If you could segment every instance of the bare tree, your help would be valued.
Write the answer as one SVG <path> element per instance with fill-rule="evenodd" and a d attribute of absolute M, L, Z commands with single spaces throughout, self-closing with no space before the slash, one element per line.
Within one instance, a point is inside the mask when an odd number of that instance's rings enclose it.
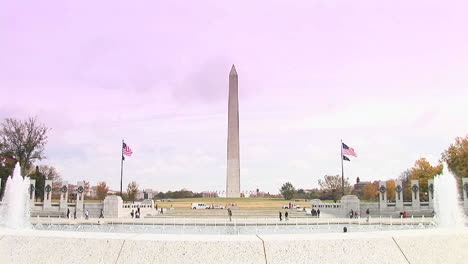
<path fill-rule="evenodd" d="M 62 178 L 60 174 L 55 167 L 47 165 L 40 165 L 38 166 L 30 169 L 30 170 L 28 174 L 29 175 L 36 173 L 36 171 L 37 171 L 43 175 L 45 180 L 51 180 L 58 183 L 62 182 Z"/>
<path fill-rule="evenodd" d="M 0 153 L 8 154 L 14 156 L 21 166 L 22 172 L 23 178 L 36 160 L 41 160 L 44 158 L 43 153 L 47 140 L 47 132 L 49 129 L 44 125 L 39 123 L 36 118 L 31 117 L 26 120 L 18 120 L 10 118 L 5 119 L 0 126 Z"/>
<path fill-rule="evenodd" d="M 127 191 L 128 199 L 134 202 L 139 189 L 138 190 L 138 186 L 134 180 L 133 182 L 129 183 L 127 189 Z"/>
<path fill-rule="evenodd" d="M 331 193 L 333 197 L 334 202 L 335 202 L 339 199 L 338 198 L 341 193 L 340 191 L 342 187 L 342 180 L 340 175 L 325 175 L 323 180 L 319 178 L 318 182 L 320 186 L 323 191 Z M 345 193 L 349 193 L 351 191 L 351 187 L 347 178 L 346 180 L 345 178 L 344 183 Z"/>

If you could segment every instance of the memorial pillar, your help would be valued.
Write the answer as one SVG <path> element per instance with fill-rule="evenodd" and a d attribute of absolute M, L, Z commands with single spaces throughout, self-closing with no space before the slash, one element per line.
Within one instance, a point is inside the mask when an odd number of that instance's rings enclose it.
<path fill-rule="evenodd" d="M 387 208 L 387 194 L 386 181 L 379 181 L 379 204 L 380 208 Z"/>
<path fill-rule="evenodd" d="M 78 187 L 77 186 L 76 204 L 75 211 L 76 209 L 76 214 L 77 218 L 79 218 L 83 217 L 84 213 L 84 183 L 85 182 L 81 181 L 77 183 Z"/>
<path fill-rule="evenodd" d="M 468 178 L 462 178 L 462 187 L 464 204 L 464 208 L 468 208 Z"/>
<path fill-rule="evenodd" d="M 417 180 L 411 180 L 411 185 L 412 203 L 412 207 L 415 209 L 419 209 L 420 207 L 420 203 L 419 186 L 419 181 Z"/>
<path fill-rule="evenodd" d="M 43 209 L 44 210 L 50 209 L 52 206 L 51 207 L 52 189 L 52 180 L 45 180 L 44 194 Z"/>
<path fill-rule="evenodd" d="M 428 182 L 428 188 L 429 204 L 429 208 L 434 208 L 433 199 L 434 201 L 434 181 L 433 179 L 429 179 Z"/>
<path fill-rule="evenodd" d="M 34 180 L 30 180 L 30 185 L 28 190 L 29 192 L 30 207 L 33 208 L 35 205 L 35 184 L 36 180 L 32 179 Z"/>
<path fill-rule="evenodd" d="M 122 198 L 119 196 L 113 195 L 109 195 L 104 199 L 103 204 L 104 217 L 107 218 L 118 218 L 123 216 L 123 212 L 122 208 L 123 204 Z"/>
<path fill-rule="evenodd" d="M 60 211 L 66 212 L 68 208 L 68 182 L 64 181 L 63 183 L 62 181 L 62 185 L 60 189 Z"/>
<path fill-rule="evenodd" d="M 402 211 L 404 206 L 403 203 L 404 199 L 403 198 L 403 187 L 402 182 L 401 180 L 397 180 L 395 190 L 395 199 L 396 203 L 395 205 L 398 210 Z"/>

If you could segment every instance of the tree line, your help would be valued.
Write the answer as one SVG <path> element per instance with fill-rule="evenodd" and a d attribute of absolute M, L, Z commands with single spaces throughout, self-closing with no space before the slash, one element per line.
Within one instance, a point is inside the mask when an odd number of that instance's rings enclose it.
<path fill-rule="evenodd" d="M 405 200 L 411 200 L 411 180 L 419 180 L 420 200 L 427 201 L 429 193 L 428 186 L 428 181 L 441 174 L 443 170 L 443 163 L 447 164 L 448 170 L 454 175 L 457 181 L 460 192 L 461 190 L 462 178 L 468 177 L 468 135 L 464 137 L 457 137 L 454 143 L 449 146 L 445 151 L 441 153 L 441 157 L 436 165 L 431 165 L 429 161 L 423 157 L 415 161 L 414 166 L 404 171 L 397 177 L 386 181 L 387 189 L 387 200 L 395 200 L 395 196 L 396 180 L 402 180 L 403 196 Z M 336 202 L 342 196 L 342 180 L 340 175 L 325 175 L 323 179 L 318 180 L 319 188 L 306 191 L 299 189 L 297 190 L 289 181 L 281 186 L 280 192 L 284 199 L 310 199 L 333 200 Z M 379 196 L 379 181 L 374 181 L 365 185 L 361 188 L 355 188 L 350 184 L 348 179 L 344 179 L 345 190 L 345 194 L 355 194 L 362 200 L 376 201 Z M 359 187 L 359 184 L 354 185 Z"/>

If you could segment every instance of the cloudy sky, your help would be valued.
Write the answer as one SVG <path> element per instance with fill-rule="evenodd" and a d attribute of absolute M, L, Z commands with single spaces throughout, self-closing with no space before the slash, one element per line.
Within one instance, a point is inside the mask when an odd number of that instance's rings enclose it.
<path fill-rule="evenodd" d="M 316 1 L 101 1 L 18 1 L 0 1 L 0 119 L 10 117 L 23 119 L 34 115 L 51 128 L 44 163 L 55 166 L 69 183 L 84 179 L 92 182 L 105 181 L 114 189 L 119 190 L 121 139 L 125 140 L 135 153 L 125 161 L 124 185 L 134 180 L 142 187 L 166 191 L 185 188 L 197 191 L 225 189 L 226 175 L 227 101 L 229 70 L 234 63 L 239 75 L 241 167 L 241 190 L 246 191 L 257 188 L 276 193 L 283 182 L 290 181 L 297 187 L 309 188 L 318 186 L 317 180 L 327 174 L 341 174 L 340 139 L 355 149 L 359 156 L 345 165 L 345 174 L 353 183 L 358 176 L 363 180 L 396 178 L 418 158 L 425 157 L 434 163 L 456 137 L 468 134 L 468 5 L 466 1 Z"/>

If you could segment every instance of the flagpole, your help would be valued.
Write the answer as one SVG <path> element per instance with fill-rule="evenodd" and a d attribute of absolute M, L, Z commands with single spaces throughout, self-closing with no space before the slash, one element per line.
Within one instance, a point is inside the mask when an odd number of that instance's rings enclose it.
<path fill-rule="evenodd" d="M 344 173 L 343 158 L 343 154 L 342 149 L 343 151 L 343 145 L 342 140 L 340 140 L 341 144 L 340 145 L 341 155 L 340 159 L 341 157 L 342 173 L 342 193 L 343 197 L 345 195 L 344 190 Z"/>
<path fill-rule="evenodd" d="M 121 151 L 121 172 L 120 187 L 120 196 L 123 197 L 122 194 L 122 187 L 123 171 L 123 159 L 124 161 L 123 152 L 123 148 L 124 140 L 122 140 Z"/>

